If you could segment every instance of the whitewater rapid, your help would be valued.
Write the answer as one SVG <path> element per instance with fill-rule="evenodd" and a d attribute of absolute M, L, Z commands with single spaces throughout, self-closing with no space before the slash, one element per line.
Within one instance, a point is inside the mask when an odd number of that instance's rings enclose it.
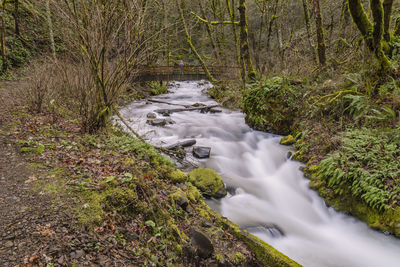
<path fill-rule="evenodd" d="M 176 123 L 162 127 L 148 126 L 146 115 L 157 109 L 177 108 L 169 105 L 144 101 L 134 102 L 120 111 L 123 117 L 129 120 L 132 127 L 154 145 L 163 146 L 175 143 L 187 139 L 196 139 L 197 145 L 211 147 L 211 158 L 204 160 L 188 159 L 201 167 L 211 168 L 219 173 L 230 190 L 228 196 L 220 200 L 209 200 L 208 204 L 223 215 L 276 248 L 304 266 L 319 267 L 329 266 L 346 267 L 400 267 L 400 240 L 372 230 L 366 224 L 327 207 L 322 199 L 308 187 L 308 181 L 300 170 L 301 164 L 287 158 L 289 148 L 279 145 L 280 137 L 274 135 L 253 130 L 245 124 L 244 115 L 238 111 L 221 108 L 222 112 L 213 114 L 190 111 L 174 113 L 169 117 Z M 190 105 L 196 103 L 215 105 L 214 101 L 203 92 L 211 86 L 203 82 L 178 82 L 171 85 L 168 94 L 155 97 L 152 99 L 178 104 Z"/>

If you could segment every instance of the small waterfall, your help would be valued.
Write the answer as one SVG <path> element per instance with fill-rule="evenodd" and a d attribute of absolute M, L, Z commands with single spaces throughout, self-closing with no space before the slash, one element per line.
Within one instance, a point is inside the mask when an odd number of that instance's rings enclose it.
<path fill-rule="evenodd" d="M 180 112 L 171 114 L 170 118 L 176 123 L 160 127 L 146 125 L 146 115 L 157 109 L 171 108 L 171 105 L 143 101 L 135 102 L 121 110 L 121 114 L 131 121 L 131 126 L 141 134 L 145 134 L 150 143 L 157 145 L 168 145 L 190 138 L 196 139 L 197 145 L 211 147 L 211 158 L 204 160 L 190 159 L 202 167 L 211 168 L 221 174 L 230 192 L 224 199 L 207 201 L 210 206 L 231 220 L 305 266 L 322 267 L 326 266 L 351 267 L 400 267 L 400 240 L 371 230 L 366 224 L 327 207 L 322 199 L 308 187 L 308 182 L 300 170 L 301 164 L 287 159 L 288 148 L 278 144 L 281 137 L 270 134 L 252 130 L 245 123 L 243 114 L 238 111 L 223 109 L 221 113 Z M 188 105 L 198 103 L 212 105 L 217 104 L 202 91 L 209 89 L 209 84 L 190 82 L 173 83 L 168 94 L 156 97 L 154 99 L 171 103 Z"/>

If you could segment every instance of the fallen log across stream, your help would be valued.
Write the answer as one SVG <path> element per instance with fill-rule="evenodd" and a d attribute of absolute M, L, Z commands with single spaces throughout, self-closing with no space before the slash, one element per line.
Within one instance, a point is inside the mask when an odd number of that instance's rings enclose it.
<path fill-rule="evenodd" d="M 203 111 L 208 111 L 216 107 L 219 107 L 219 105 L 212 105 L 210 106 L 205 106 L 193 107 L 185 108 L 167 109 L 158 109 L 153 112 L 155 112 L 163 115 L 167 115 L 178 112 L 193 111 L 198 111 L 196 110 Z"/>

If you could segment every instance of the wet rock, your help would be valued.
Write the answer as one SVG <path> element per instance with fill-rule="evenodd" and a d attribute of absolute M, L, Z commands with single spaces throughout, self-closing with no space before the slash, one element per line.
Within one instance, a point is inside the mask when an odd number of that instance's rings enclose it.
<path fill-rule="evenodd" d="M 157 113 L 163 116 L 170 116 L 171 113 L 170 110 L 166 109 L 160 109 L 155 111 L 157 112 Z"/>
<path fill-rule="evenodd" d="M 149 125 L 161 127 L 166 125 L 167 123 L 168 122 L 164 119 L 154 119 L 152 120 L 148 120 L 147 122 Z"/>
<path fill-rule="evenodd" d="M 191 231 L 190 239 L 191 243 L 195 248 L 196 252 L 198 256 L 204 259 L 208 258 L 212 255 L 214 251 L 214 247 L 212 243 L 206 234 L 198 230 L 193 228 Z"/>
<path fill-rule="evenodd" d="M 209 147 L 205 147 L 195 146 L 197 147 L 193 147 L 193 155 L 197 158 L 202 159 L 211 157 L 210 156 L 211 148 Z"/>
<path fill-rule="evenodd" d="M 208 111 L 211 113 L 222 113 L 222 110 L 218 109 L 215 109 L 213 108 Z"/>
<path fill-rule="evenodd" d="M 196 140 L 192 139 L 188 140 L 180 142 L 177 143 L 166 147 L 165 148 L 169 150 L 174 150 L 180 148 L 188 147 L 192 146 L 196 144 Z"/>
<path fill-rule="evenodd" d="M 183 209 L 184 210 L 186 210 L 187 207 L 189 202 L 184 192 L 180 189 L 179 189 L 175 192 L 169 195 L 169 200 L 170 198 L 171 203 L 175 205 L 175 207 L 179 208 L 179 207 Z"/>
<path fill-rule="evenodd" d="M 157 115 L 155 114 L 157 113 L 151 112 L 147 114 L 147 118 L 150 119 L 156 119 Z"/>
<path fill-rule="evenodd" d="M 205 197 L 209 197 L 220 198 L 226 196 L 227 192 L 221 177 L 214 171 L 210 169 L 204 169 L 200 168 L 194 170 L 188 174 L 188 179 L 192 184 L 198 188 Z"/>
<path fill-rule="evenodd" d="M 164 120 L 166 121 L 166 123 L 171 125 L 177 123 L 175 121 L 169 118 Z"/>

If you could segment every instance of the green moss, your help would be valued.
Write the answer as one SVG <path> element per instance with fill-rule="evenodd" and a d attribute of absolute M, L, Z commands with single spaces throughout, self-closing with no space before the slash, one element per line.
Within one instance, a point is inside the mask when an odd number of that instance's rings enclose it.
<path fill-rule="evenodd" d="M 88 192 L 85 198 L 86 202 L 82 206 L 77 208 L 77 215 L 79 222 L 85 225 L 90 225 L 99 223 L 105 218 L 106 212 L 111 212 L 116 211 L 120 213 L 132 213 L 137 205 L 138 199 L 136 192 L 134 190 L 126 188 L 110 188 L 100 192 Z"/>
<path fill-rule="evenodd" d="M 196 210 L 200 215 L 202 217 L 206 219 L 207 221 L 211 221 L 211 218 L 209 212 L 204 209 L 200 208 L 196 209 Z"/>
<path fill-rule="evenodd" d="M 215 257 L 218 263 L 223 263 L 224 259 L 222 255 L 218 253 L 215 255 Z"/>
<path fill-rule="evenodd" d="M 287 135 L 295 128 L 296 120 L 300 111 L 302 95 L 302 87 L 293 85 L 288 81 L 279 77 L 274 77 L 269 79 L 262 79 L 251 84 L 247 87 L 242 100 L 242 109 L 246 116 L 246 121 L 249 125 L 258 130 L 267 131 L 279 134 Z"/>
<path fill-rule="evenodd" d="M 238 252 L 236 252 L 235 255 L 235 263 L 238 264 L 239 264 L 245 261 L 246 259 L 242 253 Z"/>
<path fill-rule="evenodd" d="M 178 169 L 175 170 L 167 174 L 166 177 L 172 182 L 176 184 L 179 183 L 185 183 L 188 177 L 184 172 Z"/>
<path fill-rule="evenodd" d="M 296 142 L 293 136 L 291 135 L 289 135 L 284 137 L 280 140 L 280 144 L 283 145 L 288 145 L 288 146 L 292 145 Z"/>
<path fill-rule="evenodd" d="M 225 218 L 219 217 L 219 221 L 225 229 L 227 229 L 239 239 L 243 241 L 256 256 L 257 259 L 261 266 L 273 266 L 282 267 L 297 266 L 301 266 L 296 262 L 272 247 L 260 239 L 244 230 L 241 230 L 239 226 L 230 221 Z"/>
<path fill-rule="evenodd" d="M 206 169 L 201 168 L 197 169 L 196 169 L 189 173 L 189 181 L 197 187 L 205 196 L 210 197 L 218 197 L 220 196 L 219 192 L 223 191 L 222 192 L 223 195 L 225 189 L 225 194 L 226 196 L 226 191 L 221 177 L 214 171 L 210 169 Z"/>
<path fill-rule="evenodd" d="M 188 186 L 187 196 L 192 203 L 196 203 L 200 200 L 202 196 L 200 192 L 195 186 L 189 185 Z"/>

